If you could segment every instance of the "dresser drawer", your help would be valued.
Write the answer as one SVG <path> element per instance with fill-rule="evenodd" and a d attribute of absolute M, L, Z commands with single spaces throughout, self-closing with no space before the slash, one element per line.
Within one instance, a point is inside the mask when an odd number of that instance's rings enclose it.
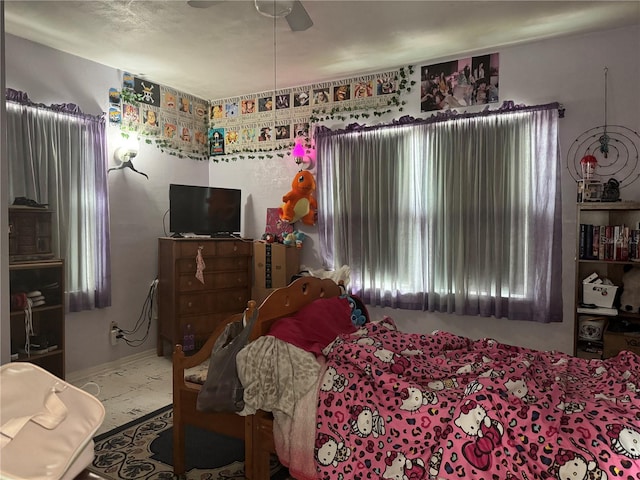
<path fill-rule="evenodd" d="M 247 242 L 239 240 L 203 240 L 199 241 L 184 241 L 180 243 L 180 249 L 179 258 L 195 258 L 199 249 L 201 248 L 202 257 L 219 255 L 230 256 L 249 256 L 252 252 L 252 242 Z"/>
<path fill-rule="evenodd" d="M 179 292 L 198 292 L 208 290 L 235 287 L 244 287 L 250 283 L 248 269 L 245 268 L 241 270 L 229 272 L 207 272 L 208 269 L 205 269 L 204 276 L 204 284 L 197 279 L 194 274 L 179 275 L 177 287 Z"/>
<path fill-rule="evenodd" d="M 250 257 L 212 257 L 204 258 L 205 267 L 204 272 L 222 271 L 227 271 L 245 270 L 249 271 Z M 177 261 L 176 269 L 179 274 L 191 274 L 195 275 L 197 267 L 195 259 L 188 259 L 184 258 Z"/>
<path fill-rule="evenodd" d="M 216 250 L 217 255 L 234 256 L 251 256 L 252 252 L 252 247 L 253 243 L 248 241 L 222 241 L 217 243 L 216 247 L 217 251 Z"/>
<path fill-rule="evenodd" d="M 223 312 L 237 313 L 243 311 L 249 299 L 249 291 L 246 287 L 241 289 L 230 289 L 217 291 L 204 294 L 195 293 L 191 294 L 181 294 L 178 298 L 178 314 L 199 314 Z"/>

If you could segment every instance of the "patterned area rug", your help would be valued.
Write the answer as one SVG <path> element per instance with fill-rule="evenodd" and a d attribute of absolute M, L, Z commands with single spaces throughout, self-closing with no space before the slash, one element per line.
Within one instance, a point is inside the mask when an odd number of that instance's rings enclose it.
<path fill-rule="evenodd" d="M 173 411 L 170 405 L 100 435 L 95 438 L 95 457 L 93 463 L 88 469 L 104 478 L 112 480 L 152 480 L 173 478 L 172 459 L 172 429 Z M 244 445 L 243 441 L 187 425 L 186 430 L 186 463 L 187 467 L 186 480 L 219 480 L 244 479 Z M 288 479 L 288 471 L 273 456 L 271 468 L 271 479 L 276 480 Z"/>

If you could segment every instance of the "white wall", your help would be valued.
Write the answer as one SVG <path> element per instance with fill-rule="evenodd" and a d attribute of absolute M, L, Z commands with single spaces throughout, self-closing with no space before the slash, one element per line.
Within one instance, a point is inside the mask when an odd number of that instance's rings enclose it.
<path fill-rule="evenodd" d="M 163 217 L 168 207 L 168 183 L 184 183 L 241 188 L 246 201 L 243 222 L 243 236 L 258 239 L 264 230 L 266 207 L 278 207 L 298 167 L 289 159 L 242 160 L 226 163 L 201 162 L 164 155 L 155 146 L 143 144 L 134 162 L 137 169 L 148 174 L 149 180 L 127 169 L 109 173 L 112 253 L 113 307 L 101 310 L 71 314 L 67 318 L 67 372 L 71 373 L 155 347 L 156 324 L 152 323 L 149 337 L 142 347 L 135 349 L 122 345 L 111 347 L 108 337 L 108 322 L 116 319 L 123 328 L 132 328 L 139 316 L 150 285 L 157 273 L 157 237 L 164 235 Z M 603 67 L 609 67 L 609 121 L 640 131 L 640 94 L 637 81 L 640 76 L 640 60 L 637 53 L 640 42 L 640 28 L 627 28 L 565 39 L 541 42 L 485 52 L 462 52 L 457 58 L 470 54 L 500 52 L 500 97 L 518 103 L 535 104 L 559 101 L 567 107 L 566 118 L 561 121 L 560 132 L 564 163 L 568 149 L 575 138 L 586 130 L 603 123 Z M 43 47 L 7 34 L 6 39 L 6 86 L 27 92 L 33 101 L 45 103 L 74 102 L 86 112 L 95 114 L 107 110 L 108 88 L 120 86 L 122 72 Z M 376 319 L 385 314 L 393 316 L 406 331 L 425 332 L 439 328 L 475 338 L 489 336 L 506 342 L 542 349 L 571 350 L 573 338 L 573 302 L 575 238 L 575 185 L 564 168 L 563 191 L 563 285 L 565 321 L 561 324 L 542 325 L 533 323 L 374 308 L 369 311 Z M 302 262 L 312 268 L 320 268 L 316 228 L 303 226 L 299 229 L 310 235 L 303 248 Z M 122 140 L 117 130 L 110 130 L 109 149 L 112 153 Z M 622 190 L 623 199 L 640 199 L 640 180 L 631 191 Z M 414 89 L 416 97 L 408 102 L 418 107 L 418 89 Z M 419 115 L 418 111 L 407 109 L 403 114 Z"/>
<path fill-rule="evenodd" d="M 10 360 L 10 343 L 9 288 L 8 257 L 9 251 L 8 246 L 8 242 L 4 241 L 4 237 L 0 235 L 0 364 L 4 364 Z M 8 215 L 6 195 L 7 190 L 7 167 L 8 163 L 6 160 L 7 151 L 5 142 L 0 140 L 0 225 L 4 225 L 8 224 Z M 5 72 L 4 21 L 4 2 L 0 2 L 0 72 Z M 6 111 L 5 104 L 1 102 L 0 107 L 0 136 L 5 130 L 5 115 Z M 0 73 L 0 92 L 5 91 L 5 76 Z M 1 137 L 4 140 L 4 136 Z"/>

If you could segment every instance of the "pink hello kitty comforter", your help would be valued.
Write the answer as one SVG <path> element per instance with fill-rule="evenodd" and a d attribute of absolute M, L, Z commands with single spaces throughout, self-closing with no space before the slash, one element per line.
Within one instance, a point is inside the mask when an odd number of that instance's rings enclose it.
<path fill-rule="evenodd" d="M 640 357 L 628 352 L 604 361 L 581 360 L 561 353 L 543 352 L 505 345 L 492 340 L 474 341 L 444 332 L 427 335 L 407 334 L 396 331 L 392 320 L 386 319 L 381 323 L 369 323 L 353 334 L 343 335 L 325 349 L 327 368 L 320 382 L 314 452 L 318 479 L 387 479 L 408 480 L 431 479 L 626 479 L 640 479 Z"/>

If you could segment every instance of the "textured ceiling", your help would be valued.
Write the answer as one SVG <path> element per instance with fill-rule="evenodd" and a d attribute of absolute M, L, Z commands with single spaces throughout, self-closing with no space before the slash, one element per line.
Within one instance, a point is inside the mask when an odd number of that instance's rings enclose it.
<path fill-rule="evenodd" d="M 5 28 L 7 32 L 147 79 L 207 99 L 214 99 L 243 94 L 337 79 L 401 66 L 457 57 L 462 53 L 491 53 L 505 46 L 542 39 L 620 27 L 640 23 L 640 1 L 395 1 L 344 1 L 302 0 L 315 25 L 305 31 L 292 33 L 285 19 L 270 19 L 257 13 L 251 0 L 226 0 L 205 9 L 193 8 L 178 0 L 29 1 L 5 1 Z"/>

